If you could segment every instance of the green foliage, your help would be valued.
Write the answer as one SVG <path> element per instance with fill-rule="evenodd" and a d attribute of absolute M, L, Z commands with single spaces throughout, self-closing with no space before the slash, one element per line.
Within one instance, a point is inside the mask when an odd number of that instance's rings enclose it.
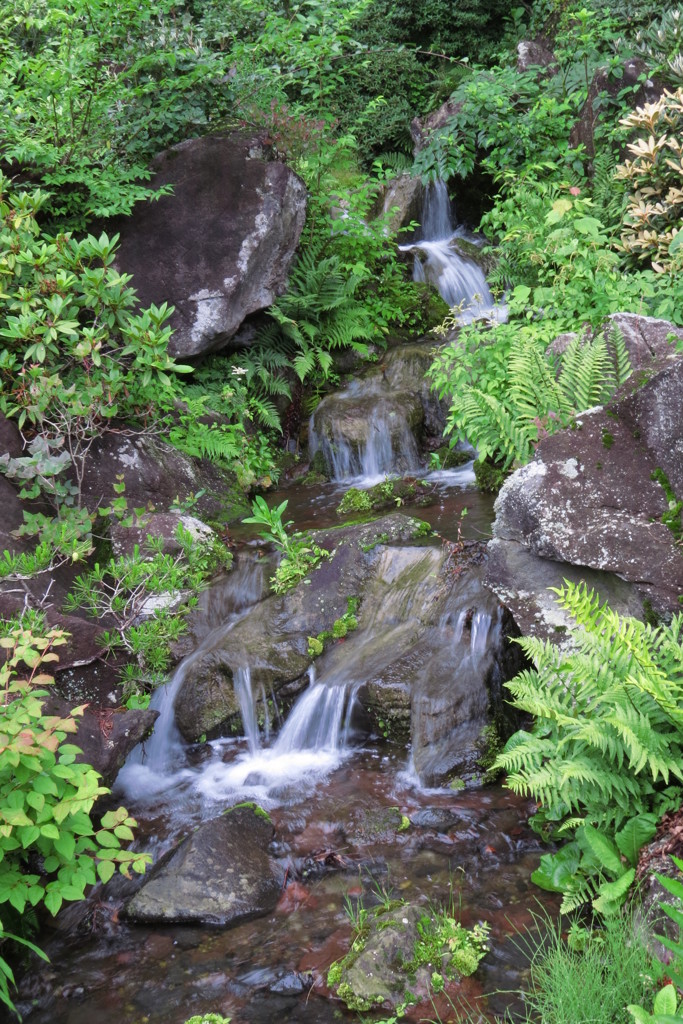
<path fill-rule="evenodd" d="M 449 911 L 445 909 L 424 914 L 417 923 L 418 938 L 415 946 L 413 960 L 405 966 L 409 975 L 414 974 L 420 966 L 427 965 L 438 966 L 446 978 L 453 979 L 472 975 L 489 949 L 488 941 L 490 928 L 488 924 L 475 924 L 472 929 L 467 929 L 458 922 Z"/>
<path fill-rule="evenodd" d="M 256 341 L 257 347 L 286 352 L 299 379 L 303 382 L 317 371 L 325 377 L 329 374 L 332 363 L 332 352 L 337 349 L 351 348 L 367 356 L 367 341 L 373 337 L 374 332 L 365 307 L 355 296 L 364 273 L 345 272 L 339 256 L 335 254 L 324 256 L 318 247 L 308 247 L 300 257 L 290 275 L 288 291 L 267 311 L 274 323 L 261 330 Z"/>
<path fill-rule="evenodd" d="M 171 661 L 171 645 L 185 630 L 184 616 L 197 602 L 197 595 L 207 584 L 208 577 L 219 568 L 230 564 L 231 556 L 221 543 L 197 538 L 180 524 L 175 535 L 175 553 L 164 551 L 164 538 L 148 535 L 142 549 L 136 544 L 131 554 L 109 559 L 107 563 L 98 563 L 76 578 L 66 601 L 66 611 L 85 611 L 92 619 L 114 623 L 102 635 L 101 642 L 107 654 L 124 653 L 132 659 L 123 671 L 124 699 L 138 698 L 164 679 Z M 144 515 L 138 524 L 144 529 Z"/>
<path fill-rule="evenodd" d="M 323 631 L 315 637 L 308 637 L 308 653 L 310 657 L 316 657 L 322 654 L 328 641 L 344 639 L 350 631 L 355 630 L 358 626 L 357 614 L 359 602 L 359 598 L 351 596 L 347 598 L 347 611 L 333 622 L 332 629 Z"/>
<path fill-rule="evenodd" d="M 259 360 L 254 350 L 242 354 L 239 360 L 216 356 L 207 358 L 178 389 L 178 400 L 168 414 L 171 424 L 168 434 L 170 442 L 189 455 L 224 464 L 236 473 L 241 486 L 247 489 L 259 479 L 275 477 L 274 456 L 269 438 L 263 432 L 263 428 L 272 433 L 280 430 L 279 416 L 270 398 L 271 394 L 288 394 L 286 381 L 276 375 L 289 364 L 283 354 L 270 362 Z M 256 434 L 253 428 L 257 423 L 262 429 Z"/>
<path fill-rule="evenodd" d="M 531 460 L 538 440 L 569 425 L 576 413 L 606 401 L 627 378 L 631 370 L 623 339 L 617 332 L 584 339 L 574 338 L 556 361 L 545 354 L 543 331 L 530 327 L 520 330 L 509 324 L 492 328 L 490 346 L 472 353 L 468 343 L 473 334 L 460 337 L 440 353 L 429 372 L 440 398 L 452 397 L 446 431 L 465 437 L 477 448 L 479 461 L 493 460 L 504 471 L 516 464 L 523 464 Z M 490 365 L 497 376 L 488 372 Z"/>
<path fill-rule="evenodd" d="M 647 62 L 649 70 L 675 87 L 683 85 L 683 12 L 680 7 L 662 12 L 661 16 L 642 28 L 636 35 L 636 47 Z"/>
<path fill-rule="evenodd" d="M 676 617 L 669 626 L 652 627 L 634 619 L 620 617 L 584 586 L 566 585 L 557 591 L 559 603 L 576 621 L 566 650 L 531 637 L 518 641 L 534 665 L 507 684 L 515 707 L 536 717 L 531 732 L 516 732 L 494 764 L 508 773 L 507 785 L 518 793 L 534 798 L 539 806 L 531 825 L 544 836 L 575 833 L 574 842 L 554 857 L 544 859 L 535 879 L 566 894 L 566 908 L 597 895 L 596 909 L 609 913 L 616 908 L 633 876 L 637 848 L 650 837 L 655 820 L 666 810 L 678 806 L 681 800 L 683 728 L 682 616 Z M 625 857 L 630 868 L 622 872 L 621 857 Z"/>
<path fill-rule="evenodd" d="M 211 1012 L 193 1016 L 186 1021 L 185 1024 L 230 1024 L 231 1018 L 225 1017 L 219 1014 Z"/>
<path fill-rule="evenodd" d="M 654 999 L 652 1014 L 648 1013 L 642 1006 L 631 1004 L 627 1006 L 629 1012 L 638 1024 L 672 1024 L 683 1019 L 683 1002 L 679 1005 L 677 989 L 672 983 L 668 983 L 659 990 Z"/>
<path fill-rule="evenodd" d="M 292 522 L 283 522 L 282 518 L 288 502 L 286 500 L 275 508 L 270 509 L 262 496 L 256 496 L 252 504 L 252 516 L 244 518 L 241 522 L 249 524 L 264 525 L 268 529 L 258 534 L 264 539 L 273 544 L 282 556 L 270 583 L 275 593 L 281 594 L 301 582 L 308 573 L 318 565 L 321 559 L 329 556 L 329 552 L 312 543 L 305 534 L 297 533 L 291 535 L 287 533 L 287 528 Z"/>
<path fill-rule="evenodd" d="M 75 732 L 85 705 L 62 717 L 44 714 L 43 703 L 53 679 L 42 670 L 44 664 L 58 660 L 54 648 L 66 642 L 64 631 L 53 629 L 37 633 L 17 622 L 4 624 L 0 644 L 7 658 L 0 668 L 0 686 L 3 696 L 0 708 L 0 904 L 4 912 L 21 916 L 29 909 L 43 905 L 54 916 L 65 901 L 82 900 L 87 886 L 110 879 L 118 866 L 121 873 L 144 872 L 149 856 L 123 850 L 120 845 L 133 839 L 134 821 L 124 808 L 104 813 L 98 826 L 90 815 L 97 797 L 110 792 L 100 785 L 98 773 L 88 765 L 76 762 L 80 749 L 67 741 L 68 735 Z M 12 1009 L 9 988 L 14 979 L 5 961 L 0 956 L 0 1000 Z M 1 924 L 2 937 L 14 938 Z"/>
<path fill-rule="evenodd" d="M 433 967 L 432 984 L 437 992 L 444 988 L 445 979 L 454 980 L 472 975 L 487 952 L 490 927 L 487 923 L 477 924 L 468 930 L 456 919 L 452 907 L 428 909 L 421 914 L 416 927 L 417 935 L 411 959 L 403 964 L 406 986 L 421 967 Z M 332 964 L 328 970 L 327 983 L 330 988 L 336 988 L 337 994 L 350 1009 L 364 1012 L 373 1008 L 374 1001 L 358 994 L 346 979 L 346 971 L 364 950 L 370 936 L 386 929 L 403 930 L 404 924 L 394 913 L 409 905 L 405 901 L 392 898 L 385 890 L 378 890 L 379 904 L 370 910 L 360 899 L 355 906 L 347 897 L 346 908 L 354 929 L 349 952 L 340 960 Z M 413 999 L 407 990 L 404 1003 L 397 1008 L 398 1016 L 402 1016 L 406 1006 Z"/>
<path fill-rule="evenodd" d="M 658 935 L 657 938 L 672 954 L 670 961 L 666 966 L 666 972 L 679 988 L 683 986 L 683 883 L 680 878 L 672 878 L 657 873 L 656 877 L 661 886 L 675 899 L 675 903 L 660 902 L 658 908 L 672 920 L 678 929 L 677 939 L 673 940 L 665 936 Z M 679 870 L 683 872 L 683 860 L 672 855 L 672 861 Z"/>
<path fill-rule="evenodd" d="M 372 505 L 370 497 L 368 493 L 357 488 L 351 487 L 345 493 L 340 503 L 337 507 L 336 511 L 338 515 L 345 515 L 351 513 L 363 513 L 372 511 Z"/>
<path fill-rule="evenodd" d="M 542 1021 L 546 1024 L 574 1024 L 578 1021 L 598 1021 L 602 1024 L 623 1024 L 625 1019 L 624 1008 L 628 1003 L 642 1001 L 650 997 L 653 959 L 642 942 L 638 940 L 637 924 L 627 912 L 604 920 L 601 927 L 578 928 L 574 924 L 565 940 L 562 925 L 541 924 L 542 935 L 536 948 L 532 950 L 528 985 L 524 994 L 526 1024 L 532 1021 Z"/>
<path fill-rule="evenodd" d="M 89 219 L 129 213 L 135 203 L 150 196 L 148 160 L 166 145 L 199 132 L 226 109 L 227 81 L 218 84 L 227 70 L 226 55 L 203 46 L 190 19 L 178 17 L 172 0 L 149 5 L 111 0 L 20 0 L 0 5 L 0 46 L 4 54 L 0 72 L 0 106 L 5 126 L 1 153 L 5 164 L 19 170 L 24 179 L 38 181 L 51 192 L 50 217 L 81 229 Z"/>

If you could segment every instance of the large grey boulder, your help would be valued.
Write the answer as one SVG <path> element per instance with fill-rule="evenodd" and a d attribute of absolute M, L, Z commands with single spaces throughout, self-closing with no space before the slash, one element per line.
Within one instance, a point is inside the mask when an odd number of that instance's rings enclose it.
<path fill-rule="evenodd" d="M 175 331 L 168 350 L 176 357 L 191 357 L 222 348 L 249 314 L 269 306 L 285 290 L 287 275 L 306 217 L 306 190 L 302 181 L 283 163 L 268 160 L 263 137 L 235 132 L 227 136 L 212 136 L 186 141 L 160 154 L 153 163 L 153 187 L 173 186 L 173 193 L 136 209 L 135 214 L 120 225 L 121 245 L 116 261 L 121 270 L 132 274 L 142 306 L 167 302 L 175 307 L 171 322 Z"/>
<path fill-rule="evenodd" d="M 683 362 L 679 356 L 660 368 L 645 373 L 646 383 L 639 389 L 644 373 L 636 373 L 607 408 L 597 408 L 578 415 L 575 429 L 565 430 L 539 443 L 534 460 L 513 474 L 503 486 L 496 502 L 494 559 L 486 583 L 531 625 L 536 616 L 529 598 L 531 562 L 523 560 L 524 572 L 519 573 L 519 551 L 554 562 L 615 575 L 633 586 L 639 599 L 648 601 L 656 613 L 666 616 L 680 609 L 679 597 L 683 589 L 683 554 L 680 543 L 680 515 L 676 524 L 676 504 L 683 492 Z M 547 635 L 552 628 L 538 607 L 539 633 Z M 633 597 L 621 592 L 622 604 L 633 607 Z"/>
<path fill-rule="evenodd" d="M 142 886 L 126 907 L 126 917 L 139 922 L 165 922 L 228 925 L 250 917 L 260 916 L 274 909 L 282 886 L 281 874 L 269 857 L 268 847 L 273 835 L 273 826 L 265 812 L 251 805 L 239 806 L 202 825 L 159 861 L 145 879 Z"/>

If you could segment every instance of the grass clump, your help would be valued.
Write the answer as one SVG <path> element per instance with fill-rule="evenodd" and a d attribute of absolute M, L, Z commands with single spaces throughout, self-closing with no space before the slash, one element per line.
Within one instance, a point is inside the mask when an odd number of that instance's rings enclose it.
<path fill-rule="evenodd" d="M 524 995 L 528 1010 L 526 1022 L 541 1021 L 545 1024 L 575 1024 L 580 1021 L 594 1021 L 600 1024 L 615 1024 L 627 1021 L 626 1005 L 651 1001 L 653 961 L 640 937 L 631 913 L 604 919 L 603 927 L 583 928 L 574 923 L 566 940 L 559 925 L 551 926 L 544 942 L 534 951 L 531 962 L 529 990 Z"/>

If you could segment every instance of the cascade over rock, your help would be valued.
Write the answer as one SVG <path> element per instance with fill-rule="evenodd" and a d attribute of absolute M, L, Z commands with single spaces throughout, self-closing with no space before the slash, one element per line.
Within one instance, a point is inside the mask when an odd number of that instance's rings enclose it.
<path fill-rule="evenodd" d="M 126 916 L 137 922 L 167 922 L 212 924 L 225 926 L 247 918 L 266 914 L 275 907 L 282 885 L 281 874 L 270 861 L 268 845 L 273 835 L 273 827 L 267 815 L 250 805 L 237 807 L 202 825 L 158 862 L 145 878 L 141 888 L 126 907 Z"/>
<path fill-rule="evenodd" d="M 173 185 L 173 193 L 136 209 L 134 215 L 117 226 L 122 237 L 116 265 L 132 275 L 142 305 L 168 303 L 176 308 L 170 322 L 175 330 L 168 349 L 175 357 L 192 357 L 224 347 L 247 315 L 269 306 L 286 287 L 287 274 L 299 240 L 306 214 L 306 190 L 302 181 L 285 164 L 267 159 L 267 148 L 262 136 L 234 133 L 228 136 L 212 136 L 186 141 L 160 154 L 153 163 L 153 186 Z"/>
<path fill-rule="evenodd" d="M 433 358 L 434 346 L 415 343 L 398 347 L 386 353 L 380 364 L 368 371 L 343 391 L 326 396 L 319 404 L 310 420 L 310 444 L 311 454 L 321 451 L 328 471 L 334 479 L 342 480 L 360 476 L 373 478 L 392 473 L 417 471 L 420 467 L 419 445 L 425 435 L 436 437 L 441 435 L 445 422 L 445 410 L 431 390 L 425 376 Z"/>
<path fill-rule="evenodd" d="M 333 622 L 347 612 L 347 598 L 361 595 L 365 582 L 374 573 L 381 548 L 377 540 L 407 542 L 418 532 L 419 522 L 403 515 L 395 514 L 370 523 L 315 534 L 315 543 L 333 554 L 311 573 L 309 584 L 300 585 L 280 596 L 274 594 L 262 601 L 212 648 L 189 666 L 175 702 L 176 721 L 182 735 L 191 742 L 202 735 L 228 731 L 243 717 L 235 682 L 239 669 L 249 670 L 249 685 L 262 714 L 268 716 L 268 699 L 290 699 L 308 685 L 307 673 L 313 659 L 308 653 L 309 638 L 332 628 Z"/>
<path fill-rule="evenodd" d="M 567 623 L 549 616 L 546 596 L 534 597 L 548 581 L 547 567 L 535 559 L 557 562 L 557 575 L 575 579 L 587 569 L 601 571 L 599 578 L 590 572 L 585 579 L 615 604 L 615 609 L 633 613 L 634 599 L 647 600 L 657 614 L 665 616 L 680 610 L 679 596 L 683 590 L 683 553 L 680 546 L 680 515 L 675 515 L 675 506 L 683 494 L 683 359 L 675 356 L 652 374 L 641 388 L 642 373 L 635 373 L 605 409 L 598 407 L 577 416 L 575 429 L 561 431 L 539 443 L 534 460 L 514 473 L 505 483 L 496 502 L 496 516 L 487 583 L 511 609 L 523 632 L 555 637 Z M 629 594 L 622 583 L 606 577 L 612 573 L 633 586 L 636 595 Z M 533 582 L 534 566 L 543 566 L 542 578 Z"/>

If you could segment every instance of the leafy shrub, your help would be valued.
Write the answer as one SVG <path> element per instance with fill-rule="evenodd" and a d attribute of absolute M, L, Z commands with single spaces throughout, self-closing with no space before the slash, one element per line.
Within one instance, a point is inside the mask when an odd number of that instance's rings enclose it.
<path fill-rule="evenodd" d="M 487 357 L 479 352 L 473 361 L 459 339 L 440 353 L 429 372 L 440 398 L 452 397 L 446 429 L 456 436 L 464 436 L 477 448 L 479 461 L 493 460 L 505 471 L 515 464 L 524 464 L 530 460 L 540 439 L 568 425 L 576 413 L 607 400 L 632 372 L 622 337 L 599 335 L 592 339 L 574 339 L 556 363 L 543 352 L 543 332 L 508 325 L 494 329 Z"/>
<path fill-rule="evenodd" d="M 274 591 L 280 595 L 301 581 L 329 552 L 312 543 L 305 535 L 298 533 L 289 536 L 287 529 L 292 522 L 283 522 L 282 518 L 288 502 L 285 501 L 275 508 L 270 509 L 262 497 L 256 496 L 252 504 L 252 516 L 243 519 L 242 523 L 262 525 L 268 528 L 259 534 L 264 539 L 273 544 L 282 556 L 274 575 L 270 582 Z"/>
<path fill-rule="evenodd" d="M 629 183 L 630 192 L 621 235 L 621 250 L 637 262 L 648 262 L 657 274 L 675 274 L 683 268 L 683 87 L 674 92 L 665 92 L 657 102 L 640 107 L 621 122 L 625 127 L 636 130 L 641 137 L 627 146 L 631 155 L 618 170 L 618 176 Z"/>
<path fill-rule="evenodd" d="M 683 82 L 683 11 L 679 8 L 663 11 L 660 18 L 653 20 L 636 34 L 636 47 L 647 61 L 650 71 L 677 86 Z"/>
<path fill-rule="evenodd" d="M 91 219 L 129 213 L 135 203 L 152 195 L 145 183 L 149 178 L 148 160 L 162 148 L 204 128 L 210 120 L 226 110 L 227 80 L 216 88 L 225 71 L 225 55 L 203 45 L 191 20 L 177 17 L 173 0 L 162 0 L 154 5 L 119 4 L 116 0 L 21 0 L 16 4 L 4 4 L 0 16 L 0 44 L 4 55 L 0 71 L 0 106 L 5 126 L 2 145 L 2 160 L 21 172 L 25 180 L 38 181 L 51 192 L 49 216 L 80 229 Z"/>
<path fill-rule="evenodd" d="M 100 785 L 98 773 L 88 765 L 75 762 L 80 749 L 66 741 L 69 734 L 76 732 L 77 720 L 86 706 L 75 709 L 63 718 L 44 714 L 43 703 L 53 678 L 41 671 L 42 666 L 58 658 L 53 649 L 67 641 L 63 631 L 53 629 L 37 634 L 18 623 L 5 623 L 0 643 L 7 657 L 0 669 L 0 735 L 2 739 L 0 758 L 0 906 L 20 917 L 27 909 L 42 906 L 55 915 L 64 901 L 82 900 L 86 887 L 98 881 L 108 882 L 117 868 L 126 875 L 131 870 L 141 873 L 150 859 L 147 855 L 123 850 L 120 843 L 132 840 L 135 823 L 124 808 L 104 813 L 98 826 L 90 816 L 97 797 L 110 792 Z M 8 986 L 13 976 L 0 956 L 0 1000 L 11 1008 Z"/>

